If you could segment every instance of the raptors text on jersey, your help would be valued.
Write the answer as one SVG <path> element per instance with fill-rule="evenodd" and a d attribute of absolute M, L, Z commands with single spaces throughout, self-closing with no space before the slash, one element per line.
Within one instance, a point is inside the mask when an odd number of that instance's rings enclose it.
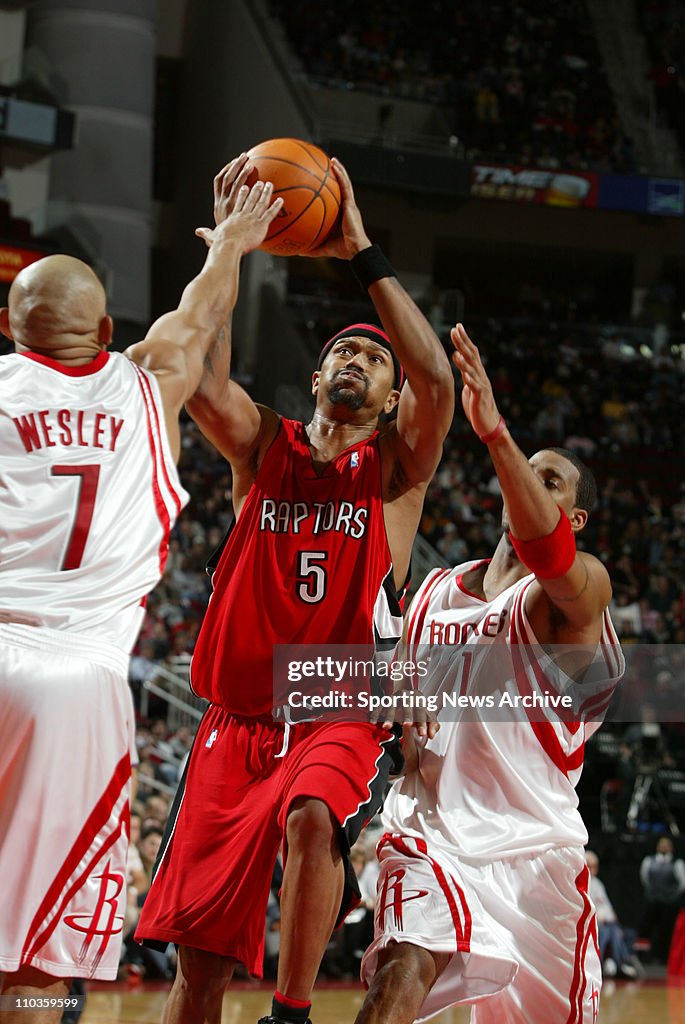
<path fill-rule="evenodd" d="M 230 532 L 213 577 L 213 592 L 197 643 L 192 666 L 192 685 L 196 693 L 238 715 L 270 715 L 274 709 L 272 656 L 276 644 L 388 644 L 401 633 L 401 613 L 395 597 L 392 565 L 383 516 L 380 455 L 377 434 L 342 451 L 320 474 L 314 468 L 304 424 L 282 418 L 278 434 L 268 450 L 236 523 Z"/>

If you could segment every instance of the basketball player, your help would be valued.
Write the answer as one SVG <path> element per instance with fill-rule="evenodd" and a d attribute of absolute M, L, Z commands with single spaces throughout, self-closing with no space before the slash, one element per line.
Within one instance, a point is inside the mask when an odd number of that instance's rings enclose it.
<path fill-rule="evenodd" d="M 272 659 L 274 644 L 369 644 L 401 634 L 401 614 L 396 595 L 404 587 L 426 487 L 436 468 L 453 414 L 454 386 L 450 363 L 432 329 L 397 279 L 391 265 L 367 237 L 345 168 L 333 161 L 343 196 L 342 224 L 335 237 L 316 253 L 348 260 L 370 296 L 384 328 L 353 323 L 325 343 L 311 382 L 317 405 L 309 425 L 287 419 L 253 401 L 229 378 L 230 346 L 227 337 L 210 350 L 210 366 L 189 409 L 205 434 L 232 464 L 235 522 L 213 575 L 213 592 L 192 663 L 192 688 L 211 702 L 198 733 L 136 937 L 179 944 L 178 975 L 163 1019 L 168 1022 L 219 1022 L 223 992 L 238 961 L 256 976 L 262 973 L 264 926 L 270 880 L 279 845 L 283 844 L 285 864 L 281 898 L 281 943 L 273 1019 L 296 1022 L 307 1020 L 312 986 L 333 928 L 359 898 L 348 852 L 361 829 L 378 808 L 391 762 L 392 736 L 370 723 L 287 722 L 289 708 L 274 707 Z M 251 170 L 245 161 L 236 181 Z"/>
<path fill-rule="evenodd" d="M 356 1024 L 406 1024 L 427 1018 L 455 1004 L 472 1004 L 471 1024 L 573 1024 L 596 1021 L 601 980 L 594 911 L 588 895 L 589 874 L 582 849 L 587 839 L 574 788 L 582 770 L 584 741 L 597 729 L 623 668 L 623 659 L 607 610 L 612 592 L 606 571 L 598 559 L 576 549 L 575 535 L 584 528 L 596 494 L 590 470 L 564 449 L 543 449 L 526 462 L 499 413 L 478 351 L 460 324 L 452 333 L 455 363 L 463 376 L 463 406 L 474 431 L 488 447 L 504 498 L 503 534 L 492 558 L 430 573 L 411 605 L 397 658 L 431 659 L 418 687 L 423 695 L 460 694 L 466 710 L 438 710 L 439 730 L 428 739 L 405 729 L 409 771 L 393 785 L 382 813 L 387 831 L 377 848 L 380 861 L 375 939 L 362 960 L 362 978 L 370 987 Z M 499 713 L 479 706 L 475 698 L 508 694 L 539 708 Z M 545 701 L 570 689 L 582 702 L 583 715 L 539 710 Z M 585 682 L 574 686 L 563 668 L 571 656 Z"/>
<path fill-rule="evenodd" d="M 178 413 L 201 379 L 204 355 L 225 326 L 236 298 L 240 257 L 260 244 L 282 203 L 272 201 L 272 186 L 261 183 L 217 196 L 234 210 L 214 231 L 199 229 L 210 245 L 203 271 L 186 287 L 177 310 L 156 321 L 143 341 L 122 354 L 107 353 L 114 327 L 105 307 L 105 293 L 91 268 L 66 255 L 49 256 L 24 269 L 11 284 L 8 308 L 0 309 L 0 330 L 14 341 L 15 353 L 0 358 L 0 874 L 3 892 L 0 922 L 0 963 L 3 996 L 19 999 L 16 1014 L 4 1000 L 3 1021 L 59 1020 L 62 1010 L 53 1000 L 67 996 L 70 977 L 116 979 L 125 911 L 131 753 L 135 750 L 133 708 L 127 682 L 128 657 L 144 615 L 145 597 L 164 571 L 170 531 L 187 498 L 175 471 L 180 445 Z"/>

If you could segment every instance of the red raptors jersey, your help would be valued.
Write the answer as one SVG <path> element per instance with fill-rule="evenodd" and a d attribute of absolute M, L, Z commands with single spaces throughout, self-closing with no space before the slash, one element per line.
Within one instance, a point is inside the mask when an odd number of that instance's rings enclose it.
<path fill-rule="evenodd" d="M 213 577 L 213 592 L 197 643 L 192 666 L 192 686 L 196 693 L 238 715 L 269 715 L 273 708 L 272 655 L 275 644 L 372 644 L 380 639 L 398 638 L 401 632 L 401 612 L 394 595 L 392 564 L 383 515 L 380 453 L 377 434 L 344 450 L 318 475 L 313 465 L 304 424 L 282 418 L 278 434 L 269 449 L 226 544 Z"/>

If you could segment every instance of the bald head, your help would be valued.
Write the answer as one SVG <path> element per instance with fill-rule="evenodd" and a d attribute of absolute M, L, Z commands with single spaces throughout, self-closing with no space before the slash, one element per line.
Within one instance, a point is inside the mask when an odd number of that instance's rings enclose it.
<path fill-rule="evenodd" d="M 110 339 L 101 337 L 103 321 L 107 320 L 105 292 L 99 280 L 91 268 L 81 261 L 66 255 L 52 255 L 44 258 L 28 266 L 19 273 L 10 286 L 8 316 L 3 318 L 2 326 L 9 325 L 8 333 L 18 346 L 46 352 L 85 348 L 95 345 L 99 349 L 102 342 Z"/>

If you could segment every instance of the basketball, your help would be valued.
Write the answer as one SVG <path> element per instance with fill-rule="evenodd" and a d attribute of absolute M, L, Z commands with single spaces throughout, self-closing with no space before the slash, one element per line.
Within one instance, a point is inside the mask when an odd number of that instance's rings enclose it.
<path fill-rule="evenodd" d="M 274 197 L 282 196 L 284 204 L 279 214 L 270 226 L 266 239 L 259 248 L 273 254 L 284 256 L 306 253 L 322 244 L 337 221 L 341 203 L 340 187 L 331 168 L 330 159 L 321 149 L 303 140 L 283 138 L 264 141 L 249 150 L 248 156 L 256 167 L 246 182 L 251 186 L 258 179 L 273 182 Z"/>

